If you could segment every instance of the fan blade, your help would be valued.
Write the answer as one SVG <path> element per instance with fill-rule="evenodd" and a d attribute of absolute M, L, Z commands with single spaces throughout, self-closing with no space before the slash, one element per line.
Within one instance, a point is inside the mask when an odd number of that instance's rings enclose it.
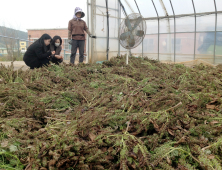
<path fill-rule="evenodd" d="M 138 17 L 134 26 L 132 30 L 133 31 L 140 23 L 143 19 L 141 18 L 143 17 Z"/>
<path fill-rule="evenodd" d="M 132 29 L 132 27 L 129 19 L 128 16 L 125 20 L 125 24 L 130 32 Z"/>
<path fill-rule="evenodd" d="M 133 35 L 131 33 L 130 35 L 129 42 L 129 46 L 132 47 L 135 45 L 135 40 Z"/>
<path fill-rule="evenodd" d="M 130 32 L 124 32 L 126 33 L 122 33 L 120 36 L 120 40 L 124 41 L 126 38 L 130 36 Z"/>
<path fill-rule="evenodd" d="M 139 29 L 136 33 L 137 36 L 142 37 L 144 36 L 144 31 L 140 30 Z"/>

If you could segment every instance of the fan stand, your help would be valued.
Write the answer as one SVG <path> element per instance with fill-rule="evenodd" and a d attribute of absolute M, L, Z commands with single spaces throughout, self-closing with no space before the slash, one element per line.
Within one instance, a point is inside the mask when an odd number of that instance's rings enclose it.
<path fill-rule="evenodd" d="M 130 52 L 128 48 L 127 50 L 126 61 L 127 66 L 129 61 L 129 56 Z"/>
<path fill-rule="evenodd" d="M 129 61 L 130 49 L 127 49 L 126 60 L 126 65 L 130 64 L 129 63 Z M 127 46 L 129 47 L 129 42 L 127 42 Z"/>

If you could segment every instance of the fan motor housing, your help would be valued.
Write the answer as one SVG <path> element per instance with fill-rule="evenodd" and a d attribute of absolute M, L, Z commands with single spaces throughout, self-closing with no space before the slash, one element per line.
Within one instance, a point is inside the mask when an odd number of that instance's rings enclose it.
<path fill-rule="evenodd" d="M 129 15 L 121 22 L 121 24 L 119 28 L 119 41 L 122 47 L 126 49 L 132 49 L 137 47 L 143 40 L 146 34 L 146 22 L 143 18 L 139 13 L 133 13 Z"/>

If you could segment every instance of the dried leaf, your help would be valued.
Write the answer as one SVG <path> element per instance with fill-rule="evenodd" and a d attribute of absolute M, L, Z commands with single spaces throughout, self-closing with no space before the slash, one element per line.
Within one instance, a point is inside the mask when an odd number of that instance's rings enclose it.
<path fill-rule="evenodd" d="M 206 108 L 209 109 L 210 109 L 214 110 L 216 106 L 214 105 L 212 105 L 206 104 Z"/>
<path fill-rule="evenodd" d="M 180 126 L 175 126 L 179 129 L 181 130 L 184 129 Z"/>
<path fill-rule="evenodd" d="M 153 120 L 151 120 L 149 121 L 153 124 L 156 131 L 160 131 L 160 129 L 158 125 L 159 124 L 155 124 L 157 123 Z"/>
<path fill-rule="evenodd" d="M 167 162 L 170 166 L 172 163 L 172 162 L 168 156 L 167 158 Z"/>
<path fill-rule="evenodd" d="M 216 157 L 213 155 L 208 155 L 208 157 L 207 155 L 208 159 L 214 159 Z"/>
<path fill-rule="evenodd" d="M 181 165 L 178 165 L 179 170 L 190 170 L 185 167 Z"/>
<path fill-rule="evenodd" d="M 95 165 L 95 169 L 100 170 L 104 170 L 104 167 L 101 165 Z"/>
<path fill-rule="evenodd" d="M 134 164 L 133 164 L 130 166 L 134 169 L 136 169 L 136 165 Z"/>
<path fill-rule="evenodd" d="M 108 156 L 105 157 L 106 160 L 113 160 L 115 158 L 113 157 L 108 155 Z"/>
<path fill-rule="evenodd" d="M 27 157 L 29 158 L 27 159 L 29 162 L 29 163 L 25 169 L 26 170 L 32 170 L 32 165 L 35 160 L 34 158 Z"/>
<path fill-rule="evenodd" d="M 211 124 L 212 125 L 220 123 L 219 121 L 213 121 L 209 123 Z"/>
<path fill-rule="evenodd" d="M 171 129 L 168 129 L 169 134 L 171 134 L 172 136 L 176 136 L 175 135 Z"/>
<path fill-rule="evenodd" d="M 27 149 L 28 147 L 29 149 L 35 147 L 31 145 L 28 145 Z"/>
<path fill-rule="evenodd" d="M 39 128 L 39 132 L 43 133 L 47 131 L 46 130 L 45 128 L 41 128 L 40 130 Z"/>
<path fill-rule="evenodd" d="M 64 114 L 68 114 L 73 110 L 70 108 L 64 112 Z"/>
<path fill-rule="evenodd" d="M 218 99 L 217 98 L 215 99 L 208 104 L 215 104 L 216 103 Z"/>
<path fill-rule="evenodd" d="M 178 130 L 178 127 L 171 127 L 172 130 Z"/>
<path fill-rule="evenodd" d="M 49 163 L 49 167 L 52 167 L 56 164 L 56 160 L 50 160 Z"/>
<path fill-rule="evenodd" d="M 211 117 L 215 117 L 217 115 L 213 114 L 207 114 Z"/>
<path fill-rule="evenodd" d="M 104 146 L 101 150 L 104 152 L 108 151 L 107 150 L 106 146 L 105 148 Z"/>
<path fill-rule="evenodd" d="M 3 148 L 8 146 L 8 141 L 6 140 L 1 143 L 1 147 L 3 147 Z"/>
<path fill-rule="evenodd" d="M 197 89 L 203 89 L 205 87 L 198 85 L 197 84 Z"/>
<path fill-rule="evenodd" d="M 186 141 L 187 137 L 185 136 L 183 136 L 176 144 L 175 142 L 175 146 L 176 146 L 182 143 L 186 143 Z"/>
<path fill-rule="evenodd" d="M 25 169 L 26 170 L 32 170 L 32 165 L 29 163 Z"/>
<path fill-rule="evenodd" d="M 89 135 L 88 135 L 91 141 L 94 141 L 96 139 L 96 135 L 92 134 L 94 133 L 89 133 Z"/>
<path fill-rule="evenodd" d="M 40 170 L 47 170 L 47 168 L 41 167 Z"/>
<path fill-rule="evenodd" d="M 132 157 L 135 161 L 137 159 L 137 155 L 133 152 L 129 152 L 129 157 Z"/>
<path fill-rule="evenodd" d="M 108 151 L 109 153 L 113 151 L 114 150 L 113 147 L 109 147 Z"/>
<path fill-rule="evenodd" d="M 65 159 L 61 160 L 58 162 L 56 166 L 59 168 L 60 167 L 65 163 L 70 160 L 68 159 Z"/>

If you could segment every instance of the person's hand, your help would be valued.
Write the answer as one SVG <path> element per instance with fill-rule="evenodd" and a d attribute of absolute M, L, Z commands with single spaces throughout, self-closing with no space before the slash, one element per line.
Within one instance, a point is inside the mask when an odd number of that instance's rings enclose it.
<path fill-rule="evenodd" d="M 50 52 L 52 53 L 53 56 L 55 53 L 55 51 Z"/>
<path fill-rule="evenodd" d="M 63 56 L 56 55 L 54 56 L 58 59 L 63 59 Z"/>
<path fill-rule="evenodd" d="M 91 34 L 90 33 L 89 37 L 94 38 L 96 38 L 96 36 L 94 36 Z"/>
<path fill-rule="evenodd" d="M 59 56 L 59 59 L 63 59 L 63 56 Z"/>
<path fill-rule="evenodd" d="M 72 41 L 71 39 L 67 42 L 71 45 L 72 45 Z"/>

